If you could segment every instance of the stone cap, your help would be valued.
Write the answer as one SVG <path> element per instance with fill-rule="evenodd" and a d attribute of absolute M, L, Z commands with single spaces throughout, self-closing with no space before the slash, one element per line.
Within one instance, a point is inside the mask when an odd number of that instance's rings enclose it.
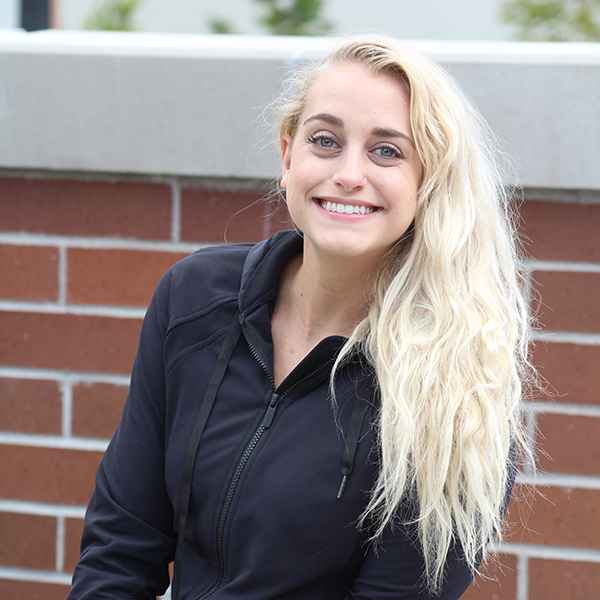
<path fill-rule="evenodd" d="M 269 103 L 281 89 L 281 80 L 303 60 L 324 57 L 342 38 L 168 34 L 64 31 L 56 30 L 29 33 L 8 30 L 0 31 L 0 169 L 10 169 L 238 179 L 273 180 L 278 174 L 279 153 L 274 142 Z M 447 67 L 480 110 L 517 164 L 520 185 L 528 188 L 600 191 L 600 44 L 422 41 L 412 40 L 405 43 Z"/>

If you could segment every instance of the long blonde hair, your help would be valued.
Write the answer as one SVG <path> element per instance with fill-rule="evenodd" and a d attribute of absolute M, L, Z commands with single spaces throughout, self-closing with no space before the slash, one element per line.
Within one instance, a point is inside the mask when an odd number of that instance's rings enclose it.
<path fill-rule="evenodd" d="M 419 536 L 424 558 L 424 573 L 429 589 L 440 590 L 446 557 L 453 542 L 459 541 L 472 572 L 485 554 L 493 534 L 501 535 L 502 512 L 514 462 L 510 457 L 515 442 L 530 453 L 522 427 L 521 410 L 524 378 L 528 378 L 529 316 L 518 276 L 517 240 L 509 202 L 497 163 L 496 143 L 486 123 L 448 75 L 433 62 L 386 39 L 357 39 L 340 46 L 325 62 L 302 73 L 295 82 L 295 97 L 281 107 L 279 134 L 294 137 L 313 82 L 331 66 L 355 61 L 377 73 L 392 74 L 410 94 L 410 115 L 413 135 L 424 170 L 414 223 L 382 265 L 367 317 L 359 324 L 341 352 L 332 375 L 357 348 L 364 352 L 376 369 L 382 404 L 378 415 L 379 473 L 360 523 L 375 523 L 375 540 L 387 526 L 397 524 L 398 507 L 405 501 L 416 505 Z"/>

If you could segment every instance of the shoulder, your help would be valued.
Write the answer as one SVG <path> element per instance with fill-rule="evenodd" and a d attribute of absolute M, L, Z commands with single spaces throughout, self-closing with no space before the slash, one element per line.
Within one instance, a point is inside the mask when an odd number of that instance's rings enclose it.
<path fill-rule="evenodd" d="M 298 251 L 302 239 L 292 231 L 283 231 L 259 243 L 245 243 L 206 247 L 197 251 L 173 265 L 162 278 L 154 294 L 149 310 L 164 333 L 180 323 L 209 313 L 223 305 L 240 303 L 240 309 L 266 294 L 272 294 L 277 287 L 281 268 L 291 253 Z"/>
<path fill-rule="evenodd" d="M 169 285 L 173 288 L 192 288 L 195 292 L 200 292 L 208 286 L 212 288 L 239 289 L 239 283 L 246 259 L 255 244 L 245 243 L 207 247 L 200 249 L 173 265 L 165 275 L 169 280 Z"/>
<path fill-rule="evenodd" d="M 153 301 L 163 307 L 168 313 L 168 320 L 172 323 L 204 309 L 211 305 L 229 302 L 237 298 L 246 259 L 255 244 L 233 244 L 202 248 L 173 265 L 162 278 L 157 288 Z"/>
<path fill-rule="evenodd" d="M 157 288 L 152 302 L 171 325 L 186 319 L 202 311 L 212 310 L 216 306 L 237 301 L 248 303 L 266 293 L 271 293 L 278 285 L 280 271 L 290 254 L 298 250 L 301 240 L 294 232 L 286 231 L 277 233 L 268 239 L 258 243 L 246 243 L 225 245 L 202 248 L 172 266 L 163 277 Z"/>

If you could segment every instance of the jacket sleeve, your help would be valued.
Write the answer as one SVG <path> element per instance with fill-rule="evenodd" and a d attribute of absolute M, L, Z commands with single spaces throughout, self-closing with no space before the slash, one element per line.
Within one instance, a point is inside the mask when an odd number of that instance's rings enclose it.
<path fill-rule="evenodd" d="M 423 556 L 417 545 L 411 541 L 417 538 L 416 526 L 411 532 L 407 533 L 407 527 L 398 527 L 394 529 L 387 527 L 376 550 L 372 548 L 369 549 L 352 589 L 344 600 L 425 600 L 429 598 L 440 600 L 455 600 L 461 597 L 473 580 L 474 575 L 466 563 L 460 544 L 456 543 L 448 553 L 442 588 L 439 595 L 432 595 L 428 593 L 423 575 Z M 504 503 L 501 509 L 502 516 L 506 514 L 517 472 L 518 456 L 514 440 L 509 451 L 508 464 L 508 479 Z"/>
<path fill-rule="evenodd" d="M 448 554 L 444 582 L 440 596 L 428 595 L 423 575 L 423 556 L 401 526 L 392 530 L 389 526 L 383 534 L 377 548 L 369 548 L 359 574 L 345 600 L 426 600 L 431 597 L 440 600 L 456 600 L 463 594 L 472 581 L 473 575 L 455 547 Z"/>
<path fill-rule="evenodd" d="M 109 445 L 97 472 L 95 489 L 86 513 L 79 563 L 76 567 L 68 600 L 108 600 L 129 599 L 152 600 L 165 592 L 169 582 L 168 565 L 174 553 L 173 508 L 167 493 L 164 474 L 165 424 L 165 389 L 163 355 L 163 343 L 168 321 L 167 301 L 169 292 L 167 275 L 160 284 L 147 312 L 142 328 L 139 346 L 133 369 L 130 389 L 120 425 Z"/>

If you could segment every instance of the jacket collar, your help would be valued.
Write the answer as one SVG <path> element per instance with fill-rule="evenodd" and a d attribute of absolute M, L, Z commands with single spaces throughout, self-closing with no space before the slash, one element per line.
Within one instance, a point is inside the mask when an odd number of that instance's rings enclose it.
<path fill-rule="evenodd" d="M 242 319 L 244 319 L 259 306 L 274 299 L 278 292 L 280 275 L 284 267 L 292 256 L 302 251 L 303 239 L 301 233 L 296 230 L 278 232 L 268 239 L 255 245 L 248 254 L 244 264 L 238 300 L 239 310 Z"/>

